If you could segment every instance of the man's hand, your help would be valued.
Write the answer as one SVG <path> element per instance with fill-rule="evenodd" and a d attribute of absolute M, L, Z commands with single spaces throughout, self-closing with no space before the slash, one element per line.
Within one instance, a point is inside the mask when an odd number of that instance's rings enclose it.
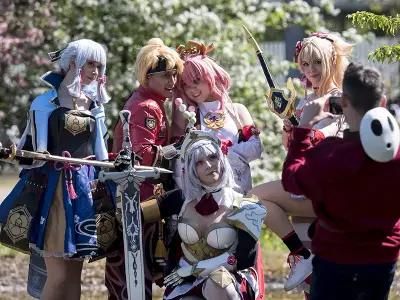
<path fill-rule="evenodd" d="M 311 128 L 317 123 L 322 120 L 326 118 L 333 118 L 332 114 L 328 112 L 325 112 L 324 110 L 327 104 L 327 102 L 332 95 L 331 94 L 327 94 L 317 99 L 311 101 L 305 105 L 302 113 L 301 118 L 299 125 L 299 127 L 310 128 Z"/>

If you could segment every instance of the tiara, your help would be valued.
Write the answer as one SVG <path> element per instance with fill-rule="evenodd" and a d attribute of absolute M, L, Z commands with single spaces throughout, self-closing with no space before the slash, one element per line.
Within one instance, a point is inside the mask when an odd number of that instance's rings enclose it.
<path fill-rule="evenodd" d="M 180 150 L 179 153 L 181 161 L 184 163 L 185 159 L 185 156 L 187 152 L 195 142 L 202 140 L 208 140 L 213 142 L 220 147 L 221 145 L 221 141 L 217 136 L 215 131 L 207 131 L 192 129 L 196 127 L 192 127 L 186 134 L 184 139 Z"/>
<path fill-rule="evenodd" d="M 183 60 L 189 56 L 196 55 L 201 55 L 205 56 L 210 52 L 214 50 L 214 45 L 212 44 L 207 47 L 204 43 L 197 42 L 192 40 L 189 40 L 187 46 L 181 45 L 179 45 L 176 49 L 182 60 Z"/>

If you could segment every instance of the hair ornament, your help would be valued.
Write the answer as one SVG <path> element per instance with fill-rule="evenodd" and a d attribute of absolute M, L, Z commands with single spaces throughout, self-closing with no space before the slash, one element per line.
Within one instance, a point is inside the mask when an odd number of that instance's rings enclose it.
<path fill-rule="evenodd" d="M 52 63 L 53 62 L 58 61 L 61 57 L 61 55 L 62 51 L 66 49 L 68 46 L 68 44 L 61 49 L 56 51 L 50 52 L 49 51 L 48 55 Z"/>
<path fill-rule="evenodd" d="M 179 45 L 176 49 L 180 56 L 182 60 L 189 56 L 200 55 L 207 56 L 207 54 L 214 50 L 214 46 L 215 45 L 211 44 L 207 47 L 204 43 L 197 42 L 192 40 L 189 40 L 187 46 L 181 45 Z"/>
<path fill-rule="evenodd" d="M 314 32 L 310 35 L 313 36 L 318 37 L 322 39 L 325 39 L 331 42 L 332 44 L 334 41 L 334 40 L 328 37 L 328 33 L 316 32 Z"/>
<path fill-rule="evenodd" d="M 298 63 L 298 57 L 301 51 L 303 46 L 303 42 L 302 41 L 298 41 L 296 44 L 295 49 L 294 58 L 294 62 L 297 63 Z"/>

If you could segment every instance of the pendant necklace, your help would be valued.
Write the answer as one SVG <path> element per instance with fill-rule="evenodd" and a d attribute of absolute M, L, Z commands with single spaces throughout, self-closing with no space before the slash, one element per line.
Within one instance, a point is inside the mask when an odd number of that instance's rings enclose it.
<path fill-rule="evenodd" d="M 203 116 L 203 120 L 206 126 L 211 129 L 214 130 L 218 130 L 224 127 L 225 117 L 224 111 L 222 107 L 220 110 L 212 111 L 208 111 L 204 116 L 203 114 L 201 110 L 202 109 L 199 109 L 202 116 Z"/>

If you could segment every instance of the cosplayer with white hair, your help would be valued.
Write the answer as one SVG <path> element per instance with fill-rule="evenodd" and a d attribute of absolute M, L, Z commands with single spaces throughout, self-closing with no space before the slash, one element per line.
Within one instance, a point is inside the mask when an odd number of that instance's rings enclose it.
<path fill-rule="evenodd" d="M 31 253 L 31 264 L 28 291 L 32 296 L 42 299 L 80 299 L 81 289 L 81 274 L 84 259 L 95 259 L 115 250 L 119 242 L 115 217 L 115 199 L 110 184 L 97 182 L 99 169 L 91 166 L 40 161 L 24 158 L 0 157 L 4 159 L 13 160 L 25 168 L 21 173 L 21 179 L 0 206 L 0 221 L 3 225 L 0 235 L 0 243 L 26 253 Z M 18 148 L 38 152 L 48 152 L 53 155 L 101 160 L 108 160 L 108 153 L 106 145 L 107 133 L 103 103 L 107 102 L 109 98 L 104 88 L 106 63 L 106 52 L 103 46 L 91 40 L 83 39 L 69 43 L 64 49 L 49 54 L 52 61 L 60 61 L 58 71 L 45 74 L 41 79 L 52 89 L 35 98 L 29 110 L 27 124 Z M 15 221 L 21 218 L 23 230 L 15 231 Z"/>
<path fill-rule="evenodd" d="M 106 68 L 106 48 L 102 45 L 91 40 L 85 39 L 80 40 L 69 43 L 66 48 L 61 51 L 60 56 L 60 60 L 58 70 L 61 73 L 65 73 L 69 71 L 71 63 L 71 59 L 75 62 L 74 73 L 74 79 L 67 87 L 68 92 L 75 97 L 79 97 L 82 89 L 82 68 L 88 60 L 101 63 L 97 81 L 97 100 L 98 104 L 102 104 L 107 103 L 110 99 L 104 86 L 106 82 L 106 78 L 105 74 Z"/>
<path fill-rule="evenodd" d="M 226 157 L 222 152 L 220 148 L 216 143 L 209 139 L 202 139 L 191 145 L 187 152 L 187 158 L 184 164 L 184 169 L 188 172 L 183 181 L 183 189 L 186 199 L 194 199 L 205 190 L 211 192 L 214 190 L 219 189 L 223 186 L 229 188 L 234 188 L 236 186 L 231 167 Z M 197 173 L 196 165 L 202 157 L 215 156 L 220 162 L 221 175 L 220 183 L 215 187 L 209 187 L 202 184 Z"/>
<path fill-rule="evenodd" d="M 220 150 L 221 142 L 214 133 L 198 130 L 191 128 L 186 135 L 179 152 L 181 159 L 184 163 L 183 182 L 183 190 L 177 190 L 169 192 L 155 200 L 148 201 L 143 209 L 143 214 L 145 221 L 153 220 L 177 214 L 177 232 L 182 242 L 180 246 L 183 254 L 175 268 L 167 267 L 164 282 L 167 288 L 163 299 L 184 299 L 191 296 L 199 296 L 208 299 L 255 299 L 264 292 L 258 289 L 258 275 L 254 267 L 257 256 L 259 234 L 267 210 L 254 198 L 247 198 L 233 190 L 235 186 L 234 176 L 226 155 Z"/>

